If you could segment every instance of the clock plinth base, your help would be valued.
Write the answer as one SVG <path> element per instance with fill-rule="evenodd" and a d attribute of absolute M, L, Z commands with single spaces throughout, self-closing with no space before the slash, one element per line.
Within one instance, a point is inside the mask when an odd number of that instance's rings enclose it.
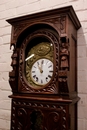
<path fill-rule="evenodd" d="M 17 130 L 19 127 L 19 130 L 25 130 L 23 129 L 30 130 L 28 129 L 35 130 L 33 129 L 37 130 L 38 127 L 38 130 L 52 130 L 56 129 L 65 130 L 69 130 L 71 126 L 73 129 L 71 130 L 75 130 L 75 124 L 73 124 L 73 121 L 77 121 L 76 120 L 74 116 L 74 114 L 76 107 L 77 106 L 73 104 L 79 99 L 79 98 L 73 103 L 73 100 L 66 97 L 65 99 L 62 97 L 54 97 L 56 96 L 50 97 L 38 97 L 30 96 L 32 97 L 26 96 L 22 96 L 22 97 L 18 95 L 11 95 L 10 98 L 12 98 L 12 114 L 11 119 L 12 121 L 11 126 L 11 130 Z M 72 111 L 72 106 L 74 109 L 73 113 Z M 71 118 L 71 122 L 70 119 L 70 117 Z M 72 126 L 69 125 L 72 124 Z M 71 114 L 71 117 L 70 116 Z"/>

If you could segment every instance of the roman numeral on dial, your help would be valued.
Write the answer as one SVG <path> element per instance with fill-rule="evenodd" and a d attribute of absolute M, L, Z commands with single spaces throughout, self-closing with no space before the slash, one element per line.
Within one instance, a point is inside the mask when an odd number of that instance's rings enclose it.
<path fill-rule="evenodd" d="M 32 73 L 35 73 L 35 71 L 32 71 Z"/>
<path fill-rule="evenodd" d="M 53 71 L 51 70 L 48 72 L 53 73 Z"/>
<path fill-rule="evenodd" d="M 52 76 L 50 75 L 47 76 L 50 78 L 52 78 Z"/>
<path fill-rule="evenodd" d="M 51 65 L 49 66 L 47 67 L 49 68 L 53 66 Z"/>

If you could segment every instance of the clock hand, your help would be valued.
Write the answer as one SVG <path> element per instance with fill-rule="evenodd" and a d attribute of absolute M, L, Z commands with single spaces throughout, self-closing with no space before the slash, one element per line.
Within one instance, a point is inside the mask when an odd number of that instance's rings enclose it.
<path fill-rule="evenodd" d="M 43 61 L 42 59 L 41 64 L 41 68 L 42 70 Z"/>
<path fill-rule="evenodd" d="M 37 61 L 38 68 L 40 71 L 40 73 L 43 73 L 43 71 L 41 67 L 40 67 L 38 62 Z"/>
<path fill-rule="evenodd" d="M 40 72 L 43 73 L 43 68 L 42 70 L 44 60 L 42 60 L 41 63 L 41 68 L 40 66 L 41 70 Z"/>

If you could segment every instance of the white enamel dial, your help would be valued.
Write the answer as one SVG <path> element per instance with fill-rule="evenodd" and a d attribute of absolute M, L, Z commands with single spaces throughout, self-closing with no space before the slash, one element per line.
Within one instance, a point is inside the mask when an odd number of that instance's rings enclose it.
<path fill-rule="evenodd" d="M 38 84 L 39 85 L 45 85 L 52 79 L 53 73 L 53 65 L 52 61 L 51 61 L 48 59 L 42 58 L 44 59 L 40 59 L 36 61 L 33 65 L 31 69 L 31 77 L 34 83 Z"/>

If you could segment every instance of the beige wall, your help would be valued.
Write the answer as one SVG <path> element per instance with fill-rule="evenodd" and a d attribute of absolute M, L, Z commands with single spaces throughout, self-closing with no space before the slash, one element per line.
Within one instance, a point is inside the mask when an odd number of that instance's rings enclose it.
<path fill-rule="evenodd" d="M 82 25 L 82 26 L 78 31 L 78 94 L 81 98 L 81 99 L 78 104 L 78 130 L 87 130 L 87 101 L 86 103 L 87 95 L 87 0 L 0 0 L 0 130 L 10 130 L 10 111 L 11 105 L 10 100 L 7 96 L 11 94 L 11 90 L 8 81 L 9 78 L 8 73 L 12 68 L 10 67 L 12 50 L 10 50 L 10 45 L 11 27 L 5 20 L 9 18 L 12 18 L 17 17 L 22 15 L 31 14 L 33 13 L 42 11 L 52 9 L 69 5 L 73 5 L 73 6 L 78 17 Z"/>

